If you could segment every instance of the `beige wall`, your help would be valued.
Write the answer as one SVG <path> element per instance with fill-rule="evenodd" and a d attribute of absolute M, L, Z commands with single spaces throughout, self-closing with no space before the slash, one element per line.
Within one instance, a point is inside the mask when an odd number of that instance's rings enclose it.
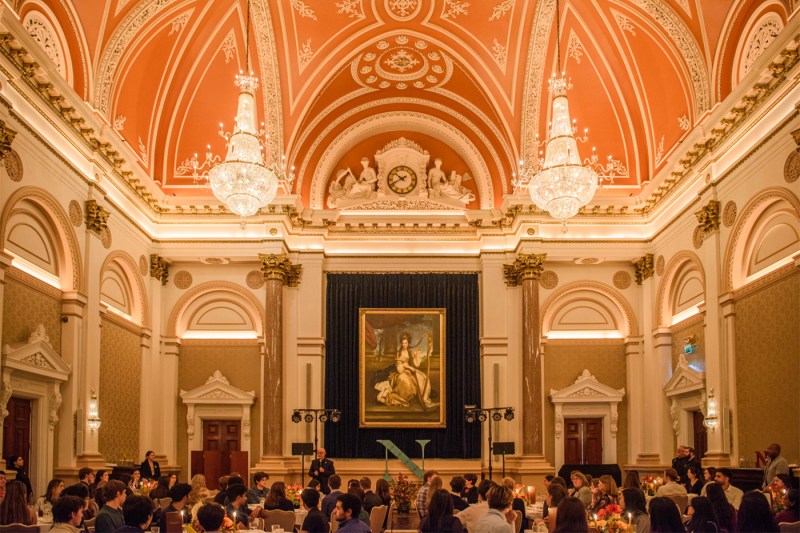
<path fill-rule="evenodd" d="M 256 391 L 256 400 L 251 409 L 251 432 L 249 462 L 252 467 L 260 455 L 259 437 L 261 425 L 260 421 L 261 375 L 261 363 L 260 348 L 254 343 L 247 346 L 182 345 L 179 360 L 179 390 L 192 390 L 204 384 L 214 371 L 219 370 L 229 381 L 231 385 L 247 392 Z M 189 474 L 186 408 L 178 397 L 178 463 L 182 465 L 181 479 L 189 479 Z M 197 436 L 202 436 L 202 426 L 194 428 Z"/>
<path fill-rule="evenodd" d="M 99 434 L 99 452 L 110 462 L 115 462 L 124 455 L 128 459 L 137 459 L 141 454 L 139 449 L 139 434 L 141 375 L 141 360 L 140 337 L 136 333 L 104 318 L 101 329 L 100 388 L 98 392 L 100 412 L 102 424 Z"/>
<path fill-rule="evenodd" d="M 697 339 L 696 349 L 694 353 L 685 355 L 687 362 L 692 365 L 701 370 L 705 370 L 705 329 L 701 318 L 697 316 L 675 325 L 672 329 L 672 366 L 673 372 L 677 365 L 679 356 L 683 354 L 684 344 L 684 339 L 694 334 Z"/>
<path fill-rule="evenodd" d="M 550 389 L 561 389 L 572 384 L 584 369 L 588 369 L 599 382 L 617 389 L 626 387 L 626 364 L 624 346 L 620 343 L 599 345 L 583 344 L 567 345 L 547 344 L 544 353 L 544 376 L 546 401 L 545 402 L 545 456 L 551 464 L 555 463 L 554 435 L 553 434 L 555 409 L 549 398 Z M 628 451 L 627 440 L 627 417 L 628 406 L 627 395 L 618 406 L 617 460 L 619 464 L 626 464 Z"/>
<path fill-rule="evenodd" d="M 784 455 L 791 463 L 800 460 L 800 401 L 798 396 L 796 379 L 800 376 L 800 328 L 797 321 L 800 316 L 800 274 L 796 273 L 790 277 L 764 289 L 744 297 L 736 303 L 735 331 L 738 426 L 734 431 L 739 443 L 740 455 L 751 461 L 755 459 L 754 450 L 764 450 L 769 443 L 777 442 L 782 445 Z"/>
<path fill-rule="evenodd" d="M 15 273 L 14 278 L 9 277 L 4 291 L 2 335 L 2 344 L 26 343 L 33 329 L 39 324 L 43 324 L 52 346 L 60 354 L 61 342 L 61 306 L 60 299 L 54 296 L 57 289 L 49 288 L 38 290 L 15 279 L 17 277 L 31 279 L 34 286 L 39 286 L 44 284 L 22 273 Z"/>

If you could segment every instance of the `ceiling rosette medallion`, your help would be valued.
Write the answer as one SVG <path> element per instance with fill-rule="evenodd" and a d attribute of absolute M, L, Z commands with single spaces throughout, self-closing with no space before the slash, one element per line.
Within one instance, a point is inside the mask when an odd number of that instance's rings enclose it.
<path fill-rule="evenodd" d="M 380 40 L 367 48 L 351 62 L 351 72 L 355 81 L 364 87 L 376 90 L 394 88 L 401 90 L 413 88 L 425 89 L 443 86 L 450 78 L 453 71 L 453 60 L 440 49 L 419 38 L 414 38 L 404 35 L 398 35 Z"/>

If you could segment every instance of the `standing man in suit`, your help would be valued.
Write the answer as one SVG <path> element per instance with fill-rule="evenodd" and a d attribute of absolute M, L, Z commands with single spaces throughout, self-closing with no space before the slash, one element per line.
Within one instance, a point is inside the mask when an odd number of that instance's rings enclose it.
<path fill-rule="evenodd" d="M 329 494 L 331 490 L 329 486 L 328 481 L 331 475 L 335 474 L 334 462 L 330 459 L 326 457 L 326 452 L 324 448 L 318 448 L 317 453 L 317 459 L 313 460 L 310 466 L 309 475 L 310 477 L 319 481 L 321 490 L 325 495 Z"/>

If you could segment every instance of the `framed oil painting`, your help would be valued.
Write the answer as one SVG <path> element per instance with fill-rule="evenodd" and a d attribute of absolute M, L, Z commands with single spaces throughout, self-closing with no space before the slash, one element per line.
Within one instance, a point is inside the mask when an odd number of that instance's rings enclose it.
<path fill-rule="evenodd" d="M 446 309 L 361 308 L 359 326 L 360 428 L 446 427 L 446 348 L 445 343 L 446 321 Z"/>

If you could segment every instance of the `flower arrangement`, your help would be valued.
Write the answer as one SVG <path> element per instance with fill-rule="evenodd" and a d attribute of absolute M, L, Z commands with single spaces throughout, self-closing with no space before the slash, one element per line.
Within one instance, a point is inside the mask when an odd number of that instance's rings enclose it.
<path fill-rule="evenodd" d="M 407 476 L 401 473 L 399 473 L 396 479 L 391 480 L 390 485 L 394 501 L 399 511 L 410 509 L 411 503 L 415 496 L 417 489 L 417 485 L 411 482 Z"/>
<path fill-rule="evenodd" d="M 532 487 L 524 486 L 520 484 L 516 484 L 512 492 L 514 497 L 515 498 L 519 498 L 523 500 L 526 504 L 530 503 L 529 498 Z"/>
<path fill-rule="evenodd" d="M 659 486 L 663 484 L 663 480 L 661 477 L 647 476 L 643 476 L 641 479 L 641 488 L 647 495 L 654 496 Z"/>
<path fill-rule="evenodd" d="M 622 510 L 620 506 L 615 504 L 610 504 L 594 515 L 594 520 L 593 527 L 603 533 L 608 533 L 623 532 L 631 530 L 630 514 L 626 522 L 622 517 Z"/>
<path fill-rule="evenodd" d="M 141 481 L 141 485 L 138 489 L 134 491 L 143 496 L 149 496 L 150 491 L 157 485 L 157 481 L 145 480 L 147 479 Z"/>
<path fill-rule="evenodd" d="M 301 485 L 297 484 L 293 484 L 286 487 L 286 498 L 293 503 L 295 508 L 300 508 L 301 500 L 300 495 L 303 489 Z"/>

